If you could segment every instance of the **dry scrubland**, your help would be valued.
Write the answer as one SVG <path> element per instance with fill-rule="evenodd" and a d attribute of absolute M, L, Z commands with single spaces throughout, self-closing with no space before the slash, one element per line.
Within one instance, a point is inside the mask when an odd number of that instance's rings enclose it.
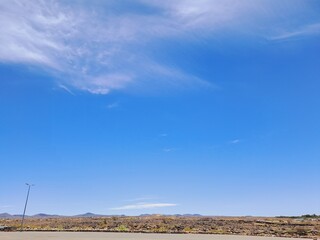
<path fill-rule="evenodd" d="M 27 218 L 25 224 L 25 230 L 32 231 L 93 231 L 116 232 L 134 232 L 157 233 L 191 233 L 214 234 L 230 234 L 260 236 L 293 237 L 314 238 L 320 237 L 320 218 L 265 218 L 243 217 L 178 217 L 156 216 L 149 216 L 147 217 L 103 217 L 81 218 L 71 218 L 67 217 L 55 218 Z M 20 219 L 0 219 L 0 225 L 5 225 L 18 229 L 20 225 Z"/>

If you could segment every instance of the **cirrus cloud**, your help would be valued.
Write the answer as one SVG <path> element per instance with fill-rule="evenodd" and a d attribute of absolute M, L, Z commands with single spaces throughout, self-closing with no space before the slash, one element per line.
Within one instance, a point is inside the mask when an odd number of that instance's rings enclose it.
<path fill-rule="evenodd" d="M 192 89 L 196 87 L 212 87 L 212 82 L 162 60 L 154 50 L 174 40 L 176 43 L 190 41 L 201 44 L 203 39 L 210 39 L 213 45 L 215 39 L 220 38 L 228 33 L 235 33 L 249 36 L 253 35 L 273 40 L 314 32 L 319 32 L 317 23 L 302 23 L 308 27 L 300 29 L 294 23 L 288 26 L 288 22 L 296 14 L 309 16 L 315 1 L 289 0 L 278 1 L 272 0 L 245 0 L 241 1 L 231 0 L 178 0 L 174 1 L 164 0 L 143 0 L 129 1 L 130 7 L 126 7 L 118 1 L 109 1 L 105 2 L 97 1 L 89 2 L 31 0 L 33 1 L 14 0 L 0 2 L 0 62 L 28 65 L 33 65 L 45 70 L 57 80 L 59 85 L 72 92 L 72 88 L 87 91 L 93 94 L 107 94 L 111 91 L 132 89 L 173 88 Z M 169 57 L 174 48 L 170 47 L 167 54 Z M 306 21 L 315 21 L 315 19 L 306 19 Z M 277 30 L 273 28 L 277 23 Z"/>

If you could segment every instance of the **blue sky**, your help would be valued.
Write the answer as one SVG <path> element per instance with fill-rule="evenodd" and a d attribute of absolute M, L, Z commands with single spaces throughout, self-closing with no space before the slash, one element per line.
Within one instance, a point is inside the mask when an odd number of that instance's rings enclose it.
<path fill-rule="evenodd" d="M 207 215 L 296 215 L 310 213 L 320 214 L 319 162 L 320 128 L 319 94 L 320 58 L 320 3 L 316 0 L 237 0 L 115 1 L 36 1 L 0 1 L 0 161 L 1 165 L 0 184 L 0 212 L 22 213 L 26 190 L 25 182 L 34 183 L 27 214 L 35 214 L 40 212 L 69 215 L 87 212 L 135 215 L 146 213 L 197 213 Z"/>

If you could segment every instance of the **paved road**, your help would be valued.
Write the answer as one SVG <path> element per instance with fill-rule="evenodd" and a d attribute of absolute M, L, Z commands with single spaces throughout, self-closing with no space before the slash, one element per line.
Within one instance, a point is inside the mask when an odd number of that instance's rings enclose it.
<path fill-rule="evenodd" d="M 65 233 L 49 232 L 0 232 L 0 239 L 3 240 L 67 240 L 288 240 L 288 238 L 257 237 L 239 236 L 215 235 L 202 235 L 188 234 L 190 235 L 182 234 L 175 235 L 169 234 L 150 234 L 128 233 L 99 233 L 95 232 L 85 233 L 75 233 L 69 232 Z M 294 240 L 292 237 L 290 240 Z"/>

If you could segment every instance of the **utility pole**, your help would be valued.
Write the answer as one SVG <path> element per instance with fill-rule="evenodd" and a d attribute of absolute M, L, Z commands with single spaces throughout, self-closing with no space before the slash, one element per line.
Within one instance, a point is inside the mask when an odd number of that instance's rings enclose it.
<path fill-rule="evenodd" d="M 30 190 L 30 188 L 34 186 L 34 184 L 32 184 L 26 183 L 26 184 L 28 187 L 27 197 L 26 200 L 23 214 L 22 219 L 20 231 L 23 231 L 23 227 L 25 215 L 28 201 Z"/>

